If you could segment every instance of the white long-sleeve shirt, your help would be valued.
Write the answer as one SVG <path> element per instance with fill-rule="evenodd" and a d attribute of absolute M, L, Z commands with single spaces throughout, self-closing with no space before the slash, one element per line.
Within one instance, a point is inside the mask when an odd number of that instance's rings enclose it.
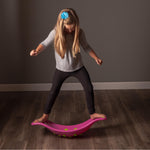
<path fill-rule="evenodd" d="M 55 52 L 56 68 L 61 71 L 68 72 L 72 72 L 81 68 L 83 65 L 81 54 L 81 53 L 76 54 L 76 58 L 74 58 L 72 54 L 72 50 L 73 38 L 74 40 L 73 34 L 69 33 L 67 33 L 66 38 L 67 48 L 64 58 L 60 58 L 62 57 L 57 53 L 56 49 Z M 81 45 L 85 52 L 90 52 L 88 51 L 92 50 L 91 46 L 88 44 L 83 30 L 81 29 L 80 28 L 79 41 L 80 45 Z M 55 35 L 56 31 L 54 28 L 53 30 L 51 30 L 48 36 L 45 40 L 40 43 L 41 44 L 45 47 L 44 48 L 48 47 L 50 44 L 54 42 Z"/>

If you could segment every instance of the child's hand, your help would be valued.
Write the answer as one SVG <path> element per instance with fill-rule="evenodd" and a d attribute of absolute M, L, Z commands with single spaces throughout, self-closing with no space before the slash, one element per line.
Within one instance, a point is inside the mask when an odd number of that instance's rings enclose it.
<path fill-rule="evenodd" d="M 98 65 L 102 65 L 103 61 L 99 58 L 96 58 L 95 60 Z"/>
<path fill-rule="evenodd" d="M 30 56 L 37 56 L 38 54 L 36 50 L 32 50 L 30 53 Z"/>

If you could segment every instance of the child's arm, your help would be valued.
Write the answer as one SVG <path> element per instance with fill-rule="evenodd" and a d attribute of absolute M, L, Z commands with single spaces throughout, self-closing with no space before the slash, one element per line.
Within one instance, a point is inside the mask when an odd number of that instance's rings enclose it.
<path fill-rule="evenodd" d="M 98 65 L 101 65 L 102 64 L 102 60 L 98 57 L 94 51 L 95 50 L 92 50 L 88 52 L 91 57 L 95 60 Z"/>
<path fill-rule="evenodd" d="M 55 36 L 55 29 L 53 29 L 49 34 L 45 40 L 40 43 L 36 49 L 37 50 L 33 50 L 30 52 L 30 56 L 36 56 L 49 46 L 54 40 Z"/>
<path fill-rule="evenodd" d="M 30 52 L 30 56 L 36 56 L 44 50 L 46 48 L 41 44 L 39 44 L 37 48 L 35 49 L 37 50 L 33 50 Z"/>
<path fill-rule="evenodd" d="M 86 52 L 95 60 L 98 65 L 101 65 L 102 64 L 102 60 L 98 57 L 94 51 L 88 43 L 86 39 L 86 37 L 84 32 L 81 28 L 80 33 L 80 43 L 83 48 L 85 51 Z"/>

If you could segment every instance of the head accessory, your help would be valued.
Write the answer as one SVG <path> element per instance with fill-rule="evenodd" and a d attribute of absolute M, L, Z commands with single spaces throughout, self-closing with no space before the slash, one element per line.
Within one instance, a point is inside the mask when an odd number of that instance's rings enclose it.
<path fill-rule="evenodd" d="M 61 15 L 62 20 L 63 19 L 67 19 L 69 16 L 68 12 L 62 12 Z"/>

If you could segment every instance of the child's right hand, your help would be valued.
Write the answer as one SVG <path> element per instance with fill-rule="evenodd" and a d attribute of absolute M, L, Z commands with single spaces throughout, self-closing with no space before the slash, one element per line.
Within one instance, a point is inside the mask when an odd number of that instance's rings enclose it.
<path fill-rule="evenodd" d="M 30 53 L 30 56 L 37 56 L 38 54 L 36 50 L 32 50 Z"/>

